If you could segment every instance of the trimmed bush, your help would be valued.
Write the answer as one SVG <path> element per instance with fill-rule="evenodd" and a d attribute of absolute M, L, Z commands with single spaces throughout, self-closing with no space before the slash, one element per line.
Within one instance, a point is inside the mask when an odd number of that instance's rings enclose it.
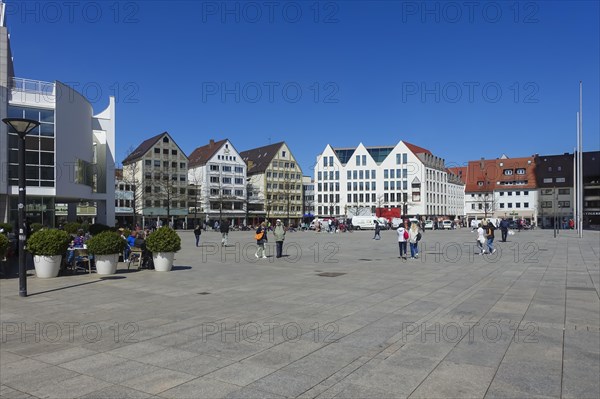
<path fill-rule="evenodd" d="M 27 240 L 26 249 L 34 255 L 41 255 L 48 256 L 63 255 L 67 250 L 71 237 L 64 231 L 56 229 L 44 229 L 36 232 Z"/>
<path fill-rule="evenodd" d="M 104 255 L 117 254 L 122 253 L 125 247 L 126 243 L 119 235 L 114 232 L 110 231 L 105 231 L 98 234 L 87 240 L 86 244 L 88 249 L 92 254 L 99 255 Z"/>
<path fill-rule="evenodd" d="M 112 228 L 106 225 L 98 223 L 94 224 L 89 225 L 89 234 L 93 236 L 105 231 L 109 231 L 113 229 Z"/>
<path fill-rule="evenodd" d="M 2 260 L 4 258 L 7 251 L 9 245 L 9 241 L 5 234 L 0 234 L 0 260 Z"/>
<path fill-rule="evenodd" d="M 150 251 L 154 253 L 163 252 L 178 252 L 181 248 L 181 242 L 180 238 L 176 232 L 172 229 L 166 226 L 158 229 L 154 232 L 150 234 L 146 240 L 146 246 Z"/>
<path fill-rule="evenodd" d="M 77 231 L 81 228 L 81 225 L 79 223 L 75 222 L 67 222 L 69 223 L 65 223 L 63 227 L 63 230 L 69 234 L 74 235 L 78 232 Z"/>
<path fill-rule="evenodd" d="M 12 232 L 13 227 L 12 224 L 6 223 L 0 223 L 0 227 L 2 230 L 3 228 L 5 233 L 9 233 Z"/>
<path fill-rule="evenodd" d="M 31 226 L 31 232 L 34 233 L 42 229 L 43 227 L 44 226 L 40 223 L 32 223 Z"/>

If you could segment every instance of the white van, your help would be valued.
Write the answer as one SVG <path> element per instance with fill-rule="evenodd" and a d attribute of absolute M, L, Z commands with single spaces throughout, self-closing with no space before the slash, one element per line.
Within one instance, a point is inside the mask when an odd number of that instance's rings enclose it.
<path fill-rule="evenodd" d="M 375 229 L 375 222 L 379 222 L 378 218 L 374 216 L 353 216 L 352 219 L 352 224 L 354 228 L 359 230 L 364 229 Z"/>

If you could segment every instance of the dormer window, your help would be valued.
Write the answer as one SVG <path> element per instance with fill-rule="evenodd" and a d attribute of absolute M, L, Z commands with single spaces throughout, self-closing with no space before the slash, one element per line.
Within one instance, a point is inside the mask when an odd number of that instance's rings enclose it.
<path fill-rule="evenodd" d="M 511 169 L 504 169 L 503 172 L 503 174 L 509 176 L 509 175 L 513 175 L 513 170 Z"/>
<path fill-rule="evenodd" d="M 478 186 L 483 186 L 484 184 L 484 182 L 483 181 L 479 181 L 477 182 Z"/>
<path fill-rule="evenodd" d="M 517 169 L 516 170 L 516 174 L 521 175 L 525 175 L 526 171 L 525 168 L 519 168 Z"/>
<path fill-rule="evenodd" d="M 162 142 L 164 143 L 168 143 L 169 141 L 168 137 L 164 136 L 166 137 L 163 137 Z"/>

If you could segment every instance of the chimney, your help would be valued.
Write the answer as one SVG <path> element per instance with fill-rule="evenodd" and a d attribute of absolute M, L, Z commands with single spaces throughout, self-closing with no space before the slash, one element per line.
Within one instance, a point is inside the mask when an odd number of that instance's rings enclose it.
<path fill-rule="evenodd" d="M 209 142 L 209 148 L 212 148 L 215 142 L 214 143 L 214 139 L 210 139 Z"/>

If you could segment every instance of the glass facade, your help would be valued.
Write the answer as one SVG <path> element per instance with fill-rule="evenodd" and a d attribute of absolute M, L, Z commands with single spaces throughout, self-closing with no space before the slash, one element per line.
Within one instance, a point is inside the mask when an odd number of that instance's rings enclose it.
<path fill-rule="evenodd" d="M 26 185 L 33 187 L 55 187 L 55 172 L 54 167 L 55 163 L 54 122 L 54 110 L 12 106 L 8 105 L 8 116 L 15 118 L 23 118 L 32 119 L 40 122 L 40 126 L 31 131 L 25 138 L 26 156 Z M 9 162 L 8 169 L 8 173 L 9 185 L 18 186 L 18 136 L 15 131 L 9 128 L 8 147 L 8 158 Z"/>

